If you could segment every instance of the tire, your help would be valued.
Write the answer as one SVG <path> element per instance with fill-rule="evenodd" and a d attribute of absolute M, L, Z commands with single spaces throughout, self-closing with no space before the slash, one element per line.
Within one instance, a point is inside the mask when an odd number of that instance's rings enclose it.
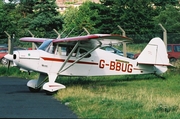
<path fill-rule="evenodd" d="M 45 91 L 46 93 L 46 95 L 53 95 L 57 93 L 58 91 L 51 92 L 47 91 Z"/>
<path fill-rule="evenodd" d="M 170 62 L 176 62 L 178 60 L 175 58 L 170 58 Z"/>
<path fill-rule="evenodd" d="M 34 88 L 29 87 L 30 92 L 39 92 L 41 88 L 34 89 Z"/>

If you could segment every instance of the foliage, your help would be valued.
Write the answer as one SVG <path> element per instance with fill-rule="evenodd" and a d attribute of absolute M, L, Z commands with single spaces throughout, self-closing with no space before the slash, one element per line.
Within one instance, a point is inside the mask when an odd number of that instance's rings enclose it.
<path fill-rule="evenodd" d="M 63 15 L 64 19 L 64 21 L 63 28 L 65 32 L 66 30 L 66 34 L 61 34 L 64 35 L 60 37 L 66 37 L 70 32 L 71 34 L 71 31 L 75 28 L 76 28 L 77 23 L 75 22 L 78 22 L 74 19 L 77 17 L 76 15 L 78 11 L 78 9 L 74 7 L 71 7 L 67 8 L 67 9 Z"/>
<path fill-rule="evenodd" d="M 15 8 L 15 4 L 11 3 L 7 3 L 9 4 L 3 4 L 2 9 L 1 7 L 2 11 L 1 14 L 1 18 L 0 20 L 2 21 L 0 21 L 2 25 L 1 26 L 1 31 L 0 31 L 2 35 L 1 38 L 4 37 L 5 37 L 5 35 L 4 31 L 7 31 L 11 34 L 15 34 L 17 29 L 18 29 L 17 26 L 17 21 L 18 21 L 20 17 Z"/>
<path fill-rule="evenodd" d="M 28 28 L 29 30 L 30 22 L 33 18 L 34 17 L 33 12 L 33 6 L 34 6 L 36 2 L 33 0 L 21 0 L 21 1 L 17 7 L 18 14 L 19 12 L 21 16 L 21 17 L 18 22 L 19 30 L 17 35 L 18 35 L 17 37 L 29 36 L 31 35 L 27 32 Z"/>
<path fill-rule="evenodd" d="M 157 15 L 157 11 L 151 6 L 151 1 L 149 0 L 139 0 L 135 2 L 134 1 L 134 0 L 125 1 L 121 0 L 114 0 L 113 2 L 109 0 L 103 0 L 102 3 L 107 6 L 110 10 L 111 19 L 112 17 L 113 19 L 113 24 L 111 24 L 112 30 L 113 28 L 113 33 L 118 33 L 120 32 L 118 28 L 117 29 L 117 25 L 119 25 L 126 31 L 126 35 L 133 38 L 136 44 L 137 43 L 142 42 L 146 42 L 150 39 L 149 38 L 147 34 L 149 34 L 149 35 L 154 33 L 153 30 L 155 26 L 154 25 L 152 19 L 154 15 Z M 146 37 L 145 35 L 143 34 L 146 34 Z M 140 37 L 137 36 L 141 35 L 140 36 Z M 143 36 L 144 35 L 144 38 Z M 134 37 L 135 36 L 137 37 Z"/>
<path fill-rule="evenodd" d="M 0 69 L 0 76 L 12 76 L 28 79 L 37 79 L 38 75 L 38 73 L 34 72 L 30 73 L 32 74 L 30 75 L 26 72 L 22 72 L 22 71 L 18 69 L 20 68 L 14 67 L 10 67 L 8 70 L 7 66 L 2 66 L 1 64 Z"/>
<path fill-rule="evenodd" d="M 89 1 L 85 2 L 78 8 L 71 7 L 66 10 L 64 14 L 60 14 L 57 10 L 58 8 L 54 0 L 43 0 L 39 1 L 35 0 L 21 0 L 18 3 L 17 0 L 12 0 L 8 3 L 0 2 L 0 20 L 1 24 L 0 29 L 0 38 L 2 39 L 7 38 L 7 35 L 3 32 L 6 31 L 10 34 L 15 34 L 16 38 L 27 36 L 32 36 L 26 31 L 29 30 L 37 37 L 47 37 L 54 38 L 58 35 L 52 30 L 55 29 L 59 32 L 65 31 L 67 32 L 62 34 L 62 37 L 71 36 L 83 35 L 87 34 L 83 29 L 84 26 L 91 34 L 96 33 L 106 33 L 121 34 L 121 32 L 117 26 L 119 25 L 126 31 L 126 35 L 134 39 L 134 43 L 147 43 L 151 38 L 156 37 L 162 37 L 162 30 L 158 24 L 161 23 L 167 29 L 168 33 L 168 39 L 171 39 L 170 43 L 175 43 L 179 42 L 178 38 L 180 34 L 179 33 L 179 7 L 178 0 L 165 0 L 167 1 L 159 0 L 137 0 L 135 3 L 134 0 L 101 0 L 101 3 L 97 3 Z M 16 45 L 23 45 L 17 41 Z M 73 3 L 68 3 L 69 5 Z"/>
<path fill-rule="evenodd" d="M 3 21 L 3 15 L 4 17 L 3 8 L 3 3 L 4 2 L 0 1 L 0 21 L 2 25 Z M 1 31 L 3 31 L 3 27 L 5 26 L 1 25 L 0 30 L 0 37 L 1 39 L 4 33 Z"/>
<path fill-rule="evenodd" d="M 67 29 L 68 34 L 73 28 L 74 30 L 73 35 L 82 35 L 83 27 L 87 29 L 91 34 L 96 33 L 103 32 L 99 30 L 100 24 L 103 24 L 102 20 L 101 22 L 102 17 L 99 15 L 103 15 L 104 14 L 99 12 L 101 12 L 100 10 L 102 7 L 102 5 L 91 2 L 85 2 L 78 8 L 71 7 L 65 12 L 64 19 L 64 29 Z"/>
<path fill-rule="evenodd" d="M 155 4 L 154 5 L 162 7 L 166 6 L 168 4 L 174 5 L 174 6 L 178 4 L 179 4 L 179 0 L 153 0 L 151 1 Z"/>
<path fill-rule="evenodd" d="M 179 23 L 180 18 L 180 14 L 179 10 L 180 10 L 178 6 L 176 7 L 170 5 L 166 5 L 164 10 L 160 12 L 160 14 L 159 15 L 154 17 L 154 23 L 159 24 L 157 23 L 161 23 L 167 30 L 168 35 L 169 34 L 175 34 L 172 36 L 173 35 L 169 35 L 168 39 L 169 37 L 169 40 L 170 38 L 169 43 L 180 43 L 176 41 L 179 41 L 179 37 L 180 31 L 179 32 L 180 26 L 180 21 Z"/>
<path fill-rule="evenodd" d="M 55 0 L 46 0 L 42 1 L 30 0 L 21 0 L 18 4 L 13 2 L 7 3 L 0 3 L 2 4 L 2 8 L 3 12 L 1 15 L 3 19 L 1 20 L 2 26 L 1 28 L 6 30 L 9 34 L 16 34 L 17 37 L 30 36 L 30 34 L 26 31 L 29 30 L 33 32 L 36 30 L 35 35 L 35 36 L 42 37 L 55 37 L 56 34 L 53 31 L 53 29 L 59 30 L 62 28 L 63 20 L 62 16 L 60 14 L 57 10 L 57 5 L 55 4 Z M 1 34 L 4 34 L 2 37 L 6 37 L 4 31 L 2 29 L 1 33 L 2 32 Z"/>
<path fill-rule="evenodd" d="M 57 9 L 57 5 L 55 4 L 55 0 L 43 0 L 45 1 L 37 2 L 36 2 L 35 6 L 33 8 L 34 12 L 34 16 L 31 22 L 30 23 L 29 29 L 30 28 L 32 30 L 36 30 L 36 34 L 38 34 L 35 36 L 42 37 L 51 37 L 51 38 L 55 36 L 51 34 L 53 30 L 54 29 L 58 30 L 62 28 L 62 22 L 63 24 L 62 18 L 59 14 L 59 12 L 55 9 Z"/>

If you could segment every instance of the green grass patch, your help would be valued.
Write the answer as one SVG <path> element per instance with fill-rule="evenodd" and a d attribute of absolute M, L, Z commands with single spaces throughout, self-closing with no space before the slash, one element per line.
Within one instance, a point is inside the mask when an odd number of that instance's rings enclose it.
<path fill-rule="evenodd" d="M 12 67 L 8 68 L 7 66 L 0 66 L 0 76 L 4 76 L 17 77 L 28 79 L 37 79 L 38 77 L 38 73 L 34 72 L 31 72 L 30 74 L 27 72 L 19 70 L 19 68 L 17 67 Z"/>
<path fill-rule="evenodd" d="M 59 100 L 65 104 L 69 104 L 68 106 L 81 118 L 129 118 L 135 119 L 142 118 L 180 118 L 180 77 L 178 73 L 180 69 L 176 69 L 176 72 L 174 69 L 169 71 L 163 75 L 167 79 L 163 80 L 153 75 L 146 75 L 124 76 L 118 76 L 96 77 L 77 77 L 73 78 L 67 77 L 62 77 L 57 81 L 66 85 L 67 88 L 59 91 L 54 97 Z"/>

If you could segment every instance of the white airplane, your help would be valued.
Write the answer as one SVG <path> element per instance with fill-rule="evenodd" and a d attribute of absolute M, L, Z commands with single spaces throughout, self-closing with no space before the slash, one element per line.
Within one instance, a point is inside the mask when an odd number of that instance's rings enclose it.
<path fill-rule="evenodd" d="M 167 67 L 172 65 L 169 62 L 167 53 L 166 48 L 163 41 L 159 38 L 153 38 L 144 49 L 137 59 L 132 59 L 121 56 L 114 53 L 103 50 L 100 46 L 124 42 L 132 42 L 132 39 L 118 35 L 106 34 L 93 34 L 91 35 L 73 37 L 58 39 L 36 38 L 30 37 L 25 37 L 20 39 L 20 41 L 39 43 L 43 43 L 35 50 L 24 50 L 14 51 L 13 55 L 8 54 L 4 57 L 13 62 L 14 66 L 17 66 L 24 70 L 29 72 L 34 71 L 40 73 L 38 80 L 32 80 L 28 81 L 27 85 L 32 92 L 36 92 L 42 89 L 46 91 L 48 95 L 49 94 L 56 92 L 61 89 L 65 88 L 65 85 L 55 82 L 57 77 L 62 75 L 65 76 L 95 76 L 118 75 L 145 74 L 151 73 L 156 74 L 161 74 L 167 71 Z"/>

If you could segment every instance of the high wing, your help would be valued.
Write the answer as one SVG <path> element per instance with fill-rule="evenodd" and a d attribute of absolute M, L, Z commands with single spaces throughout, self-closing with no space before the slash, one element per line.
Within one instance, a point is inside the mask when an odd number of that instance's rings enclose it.
<path fill-rule="evenodd" d="M 72 37 L 66 38 L 56 39 L 52 39 L 52 42 L 55 43 L 63 43 L 68 42 L 81 41 L 85 41 L 93 39 L 99 40 L 102 44 L 108 44 L 124 42 L 132 42 L 133 40 L 129 38 L 119 35 L 113 34 L 94 34 L 90 35 L 82 36 Z M 20 41 L 29 42 L 33 42 L 38 43 L 45 42 L 43 41 L 48 40 L 48 38 L 39 38 L 27 37 L 23 37 L 25 38 L 21 38 Z"/>
<path fill-rule="evenodd" d="M 45 41 L 46 40 L 48 40 L 48 38 L 40 38 L 28 37 L 24 37 L 19 39 L 21 41 L 28 42 L 41 43 Z"/>

